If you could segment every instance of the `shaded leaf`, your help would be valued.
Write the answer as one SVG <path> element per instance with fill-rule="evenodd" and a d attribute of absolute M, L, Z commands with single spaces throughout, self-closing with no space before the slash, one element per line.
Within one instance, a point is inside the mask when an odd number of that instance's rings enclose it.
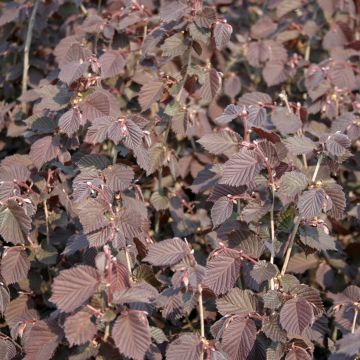
<path fill-rule="evenodd" d="M 268 316 L 264 317 L 262 325 L 262 330 L 267 337 L 273 341 L 285 342 L 287 337 L 286 336 L 286 331 L 283 330 L 280 325 L 279 320 L 279 315 L 275 313 L 275 314 Z"/>
<path fill-rule="evenodd" d="M 16 355 L 17 351 L 15 346 L 12 341 L 2 338 L 0 340 L 0 358 L 3 360 L 9 360 L 13 359 Z"/>
<path fill-rule="evenodd" d="M 307 351 L 303 348 L 295 346 L 286 354 L 285 360 L 311 360 L 312 358 Z"/>
<path fill-rule="evenodd" d="M 345 194 L 341 185 L 334 183 L 330 183 L 332 184 L 326 184 L 324 185 L 324 189 L 326 193 L 330 198 L 332 203 L 332 207 L 328 213 L 330 216 L 335 218 L 336 219 L 342 219 L 344 216 L 344 214 L 346 206 L 346 201 Z"/>
<path fill-rule="evenodd" d="M 329 136 L 326 141 L 325 143 L 326 149 L 331 155 L 337 156 L 341 156 L 345 154 L 347 149 L 351 146 L 351 141 L 347 135 L 338 133 Z"/>
<path fill-rule="evenodd" d="M 184 42 L 184 35 L 180 33 L 178 33 L 166 39 L 163 45 L 161 45 L 161 49 L 163 53 L 162 55 L 165 56 L 170 57 L 174 57 L 183 54 L 187 48 L 186 44 Z"/>
<path fill-rule="evenodd" d="M 232 215 L 233 209 L 233 203 L 228 197 L 224 196 L 224 197 L 219 198 L 214 204 L 211 210 L 211 217 L 213 224 L 214 227 L 216 227 L 224 222 Z"/>
<path fill-rule="evenodd" d="M 84 120 L 88 120 L 91 122 L 100 117 L 104 117 L 109 116 L 116 118 L 119 114 L 119 106 L 117 101 L 115 97 L 110 93 L 104 89 L 98 87 L 94 92 L 85 98 L 80 104 L 80 108 L 84 116 Z"/>
<path fill-rule="evenodd" d="M 198 336 L 194 334 L 184 334 L 180 335 L 177 339 L 170 343 L 166 353 L 166 359 L 171 360 L 200 360 L 200 356 L 202 351 L 202 345 Z"/>
<path fill-rule="evenodd" d="M 144 111 L 151 107 L 151 105 L 157 102 L 161 97 L 163 93 L 164 87 L 164 85 L 162 81 L 156 79 L 149 82 L 142 86 L 142 87 L 139 94 L 139 102 L 143 111 Z"/>
<path fill-rule="evenodd" d="M 57 347 L 61 340 L 61 333 L 57 327 L 46 320 L 42 320 L 36 322 L 31 328 L 24 341 L 24 347 L 25 355 L 24 360 L 47 360 L 51 359 Z"/>
<path fill-rule="evenodd" d="M 256 327 L 255 322 L 251 319 L 244 319 L 240 317 L 236 317 L 231 319 L 228 324 L 225 328 L 222 337 L 222 343 L 221 341 L 222 348 L 226 353 L 232 360 L 245 360 L 248 356 L 254 345 L 256 338 Z"/>
<path fill-rule="evenodd" d="M 191 9 L 190 8 L 185 2 L 178 0 L 174 1 L 172 1 L 164 2 L 160 9 L 160 19 L 166 22 L 169 22 L 173 20 L 177 20 L 189 13 Z"/>
<path fill-rule="evenodd" d="M 294 298 L 287 301 L 283 306 L 280 311 L 280 321 L 281 325 L 284 329 L 290 333 L 301 336 L 304 331 L 314 320 L 314 316 L 313 311 L 311 306 L 305 299 L 301 298 Z"/>
<path fill-rule="evenodd" d="M 217 308 L 220 314 L 224 316 L 226 315 L 233 314 L 251 313 L 257 311 L 257 300 L 255 295 L 249 290 L 243 290 L 236 288 L 230 289 L 228 293 L 220 298 L 216 299 Z"/>
<path fill-rule="evenodd" d="M 237 105 L 231 104 L 230 103 L 224 110 L 223 114 L 215 119 L 215 122 L 220 125 L 223 125 L 228 123 L 237 118 L 240 114 L 242 110 L 242 107 Z"/>
<path fill-rule="evenodd" d="M 231 35 L 233 30 L 231 25 L 226 23 L 217 22 L 214 27 L 214 36 L 216 47 L 218 50 L 222 50 L 227 44 L 230 40 Z"/>
<path fill-rule="evenodd" d="M 241 140 L 240 136 L 236 133 L 231 131 L 225 130 L 221 130 L 215 133 L 206 134 L 198 141 L 206 150 L 215 155 L 219 155 L 223 154 L 229 157 L 235 153 L 239 151 L 240 144 Z"/>
<path fill-rule="evenodd" d="M 312 151 L 316 148 L 316 144 L 310 139 L 307 137 L 303 136 L 299 136 L 295 135 L 297 136 L 290 137 L 284 140 L 284 142 L 286 146 L 292 154 L 297 155 L 306 154 Z"/>
<path fill-rule="evenodd" d="M 122 55 L 116 51 L 106 51 L 99 59 L 101 70 L 101 78 L 104 79 L 112 77 L 119 75 L 122 71 L 126 63 Z"/>
<path fill-rule="evenodd" d="M 10 294 L 8 289 L 4 284 L 0 284 L 0 314 L 3 315 L 10 301 Z"/>
<path fill-rule="evenodd" d="M 290 171 L 292 172 L 287 172 L 281 177 L 281 181 L 279 191 L 282 195 L 286 196 L 292 199 L 294 199 L 296 195 L 300 194 L 302 190 L 304 190 L 308 185 L 308 180 L 306 176 L 302 173 L 297 171 Z"/>
<path fill-rule="evenodd" d="M 266 112 L 265 108 L 261 107 L 257 105 L 250 105 L 248 108 L 248 120 L 250 125 L 252 126 L 259 127 L 261 128 L 266 122 L 267 115 Z"/>
<path fill-rule="evenodd" d="M 300 228 L 300 239 L 303 244 L 310 247 L 320 251 L 332 250 L 336 250 L 336 242 L 331 236 L 327 234 L 322 230 L 316 227 L 305 225 Z"/>
<path fill-rule="evenodd" d="M 9 200 L 6 205 L 0 206 L 0 234 L 6 242 L 10 242 L 14 244 L 24 243 L 31 228 L 31 218 L 27 214 L 24 207 L 19 206 L 14 200 Z"/>
<path fill-rule="evenodd" d="M 59 137 L 46 136 L 39 139 L 32 144 L 29 155 L 33 162 L 35 166 L 39 169 L 47 162 L 54 159 L 59 155 L 60 151 L 60 146 Z"/>
<path fill-rule="evenodd" d="M 222 81 L 219 73 L 213 68 L 212 68 L 207 72 L 205 76 L 205 81 L 199 91 L 200 94 L 202 99 L 208 102 L 210 102 L 216 95 L 219 91 L 221 87 L 221 83 Z"/>
<path fill-rule="evenodd" d="M 80 61 L 76 61 L 70 62 L 61 66 L 61 70 L 58 76 L 60 80 L 64 82 L 68 85 L 70 85 L 75 81 L 79 79 L 87 70 L 89 66 L 89 62 L 83 62 L 81 59 Z"/>
<path fill-rule="evenodd" d="M 72 108 L 66 112 L 60 117 L 59 121 L 59 125 L 60 129 L 64 131 L 68 136 L 72 136 L 75 132 L 76 133 L 80 126 L 81 120 L 81 115 L 77 108 Z"/>
<path fill-rule="evenodd" d="M 278 272 L 276 265 L 270 263 L 265 260 L 259 260 L 253 267 L 250 272 L 250 276 L 259 284 L 260 284 L 265 281 L 272 279 Z"/>
<path fill-rule="evenodd" d="M 276 108 L 272 113 L 271 119 L 276 128 L 279 130 L 282 135 L 286 135 L 291 133 L 295 133 L 301 128 L 302 124 L 300 118 L 292 112 L 289 112 L 288 108 L 282 107 L 276 107 Z"/>
<path fill-rule="evenodd" d="M 85 344 L 86 342 L 91 341 L 94 336 L 97 332 L 96 326 L 91 320 L 91 314 L 85 311 L 80 311 L 75 314 L 66 318 L 64 325 L 65 336 L 69 342 L 70 346 L 77 345 Z"/>

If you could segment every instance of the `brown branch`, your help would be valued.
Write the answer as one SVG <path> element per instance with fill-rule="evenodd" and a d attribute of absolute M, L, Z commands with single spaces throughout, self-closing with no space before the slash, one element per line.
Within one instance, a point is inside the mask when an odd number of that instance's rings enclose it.
<path fill-rule="evenodd" d="M 29 60 L 29 56 L 32 39 L 33 32 L 33 28 L 35 23 L 36 14 L 38 9 L 38 7 L 40 0 L 36 0 L 33 7 L 28 26 L 25 43 L 24 52 L 23 68 L 22 87 L 22 91 L 21 95 L 23 96 L 27 90 L 28 80 Z M 23 100 L 22 105 L 22 110 L 25 114 L 27 109 L 27 104 Z"/>

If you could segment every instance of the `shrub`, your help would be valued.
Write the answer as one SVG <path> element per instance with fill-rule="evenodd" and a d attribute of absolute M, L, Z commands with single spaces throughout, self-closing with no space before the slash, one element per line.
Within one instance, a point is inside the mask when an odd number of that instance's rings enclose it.
<path fill-rule="evenodd" d="M 359 2 L 330 0 L 218 1 L 183 0 L 105 1 L 36 0 L 1 3 L 0 30 L 1 37 L 0 188 L 0 222 L 1 258 L 0 309 L 3 321 L 0 336 L 0 359 L 161 359 L 177 360 L 304 359 L 354 359 L 360 355 L 359 220 L 359 141 L 360 133 Z"/>

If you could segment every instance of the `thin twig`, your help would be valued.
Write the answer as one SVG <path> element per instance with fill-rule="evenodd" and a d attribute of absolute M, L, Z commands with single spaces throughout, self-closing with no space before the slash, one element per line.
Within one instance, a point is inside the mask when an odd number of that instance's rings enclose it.
<path fill-rule="evenodd" d="M 27 90 L 28 80 L 29 58 L 30 49 L 32 40 L 33 30 L 33 29 L 35 22 L 36 15 L 38 7 L 40 1 L 36 0 L 33 7 L 28 26 L 25 43 L 24 52 L 23 66 L 22 89 L 22 95 L 24 95 Z M 27 109 L 27 104 L 23 100 L 22 105 L 22 110 L 25 114 Z"/>
<path fill-rule="evenodd" d="M 309 37 L 305 51 L 304 58 L 305 61 L 308 62 L 309 62 L 310 58 L 311 48 L 312 37 Z"/>
<path fill-rule="evenodd" d="M 289 244 L 285 257 L 285 258 L 281 272 L 281 276 L 284 276 L 286 272 L 287 267 L 289 262 L 295 237 L 300 223 L 300 216 L 297 216 L 294 220 L 294 226 L 291 235 L 290 234 Z"/>
<path fill-rule="evenodd" d="M 312 179 L 313 184 L 316 180 L 316 178 L 318 174 L 318 172 L 320 168 L 321 163 L 323 158 L 323 154 L 321 154 L 318 159 L 314 173 Z"/>
<path fill-rule="evenodd" d="M 46 230 L 46 234 L 47 244 L 50 245 L 50 237 L 49 220 L 49 213 L 47 204 L 47 200 L 46 199 L 43 203 L 45 215 Z"/>
<path fill-rule="evenodd" d="M 355 306 L 355 310 L 353 320 L 351 329 L 351 333 L 354 334 L 356 329 L 357 318 L 358 316 L 359 310 L 358 306 Z"/>
<path fill-rule="evenodd" d="M 129 279 L 132 280 L 132 269 L 131 264 L 130 255 L 126 246 L 124 250 L 125 251 L 125 255 L 126 259 L 127 268 L 129 275 Z"/>
<path fill-rule="evenodd" d="M 84 5 L 81 3 L 80 4 L 80 9 L 82 13 L 86 16 L 88 15 L 88 12 Z"/>
<path fill-rule="evenodd" d="M 286 106 L 289 113 L 293 113 L 291 109 L 290 102 L 289 104 L 287 93 L 284 91 L 282 91 L 279 95 L 279 96 L 284 102 Z"/>
<path fill-rule="evenodd" d="M 274 265 L 275 253 L 275 232 L 274 213 L 275 193 L 275 188 L 274 184 L 271 184 L 272 203 L 270 213 L 270 221 L 271 241 L 271 252 L 270 263 Z M 270 286 L 271 290 L 274 290 L 275 286 L 274 279 L 273 277 L 271 280 L 270 278 Z"/>
<path fill-rule="evenodd" d="M 199 296 L 198 300 L 199 308 L 200 326 L 200 335 L 201 341 L 206 341 L 205 334 L 204 314 L 203 302 L 202 291 L 202 287 L 200 284 L 198 287 Z M 204 356 L 203 350 L 201 353 L 200 360 L 203 360 Z"/>

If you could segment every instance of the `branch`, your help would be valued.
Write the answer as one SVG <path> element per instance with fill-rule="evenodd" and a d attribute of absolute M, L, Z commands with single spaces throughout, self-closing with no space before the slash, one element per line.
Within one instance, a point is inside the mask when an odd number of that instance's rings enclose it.
<path fill-rule="evenodd" d="M 129 279 L 131 282 L 132 278 L 132 269 L 131 264 L 130 255 L 128 251 L 127 247 L 124 248 L 125 253 L 127 268 L 129 275 Z"/>
<path fill-rule="evenodd" d="M 200 285 L 198 285 L 199 298 L 198 299 L 199 307 L 200 325 L 200 337 L 202 342 L 206 342 L 205 333 L 204 314 L 203 302 L 202 291 L 202 286 Z M 204 356 L 204 352 L 202 350 L 200 359 L 203 360 Z"/>
<path fill-rule="evenodd" d="M 312 178 L 312 182 L 315 182 L 316 180 L 317 175 L 320 168 L 321 163 L 323 158 L 323 154 L 321 154 L 318 159 L 314 173 Z"/>
<path fill-rule="evenodd" d="M 275 188 L 273 183 L 271 184 L 272 204 L 270 212 L 270 220 L 271 240 L 271 245 L 272 243 L 271 252 L 270 263 L 274 265 L 275 253 L 275 232 L 274 213 L 275 191 Z M 270 278 L 270 286 L 271 290 L 274 290 L 275 286 L 274 279 L 273 277 L 271 280 Z"/>
<path fill-rule="evenodd" d="M 21 95 L 24 95 L 27 90 L 28 80 L 29 58 L 29 54 L 31 45 L 34 23 L 35 25 L 35 19 L 38 7 L 40 1 L 36 0 L 34 5 L 33 8 L 29 22 L 26 37 L 24 51 L 23 69 L 22 86 L 22 91 Z M 26 102 L 22 102 L 22 110 L 25 114 L 26 112 Z"/>
<path fill-rule="evenodd" d="M 354 334 L 355 332 L 357 320 L 358 315 L 359 311 L 359 309 L 357 305 L 355 305 L 355 309 L 352 325 L 351 329 L 351 333 Z"/>
<path fill-rule="evenodd" d="M 49 213 L 47 204 L 47 200 L 46 199 L 43 203 L 45 215 L 46 229 L 46 236 L 47 244 L 50 245 L 50 237 L 49 220 Z"/>
<path fill-rule="evenodd" d="M 289 245 L 286 253 L 285 258 L 281 272 L 281 276 L 284 276 L 289 262 L 292 249 L 294 242 L 295 237 L 300 223 L 300 216 L 297 216 L 295 219 L 294 223 L 294 227 L 290 236 L 289 241 Z"/>

